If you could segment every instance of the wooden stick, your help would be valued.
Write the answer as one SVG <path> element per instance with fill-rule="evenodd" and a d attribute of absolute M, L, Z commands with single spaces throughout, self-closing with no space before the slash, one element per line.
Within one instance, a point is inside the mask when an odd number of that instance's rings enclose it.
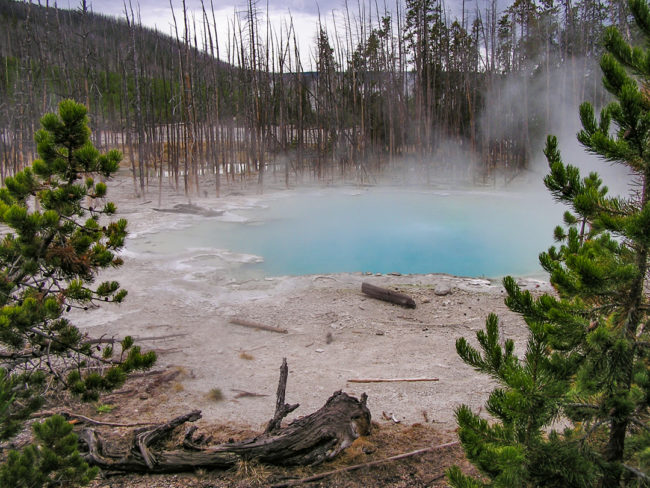
<path fill-rule="evenodd" d="M 253 328 L 270 331 L 281 333 L 288 333 L 288 330 L 251 321 L 246 319 L 236 318 L 231 318 L 230 323 L 246 327 Z"/>
<path fill-rule="evenodd" d="M 186 336 L 189 334 L 187 333 L 176 333 L 172 334 L 160 336 L 138 337 L 136 336 L 132 338 L 136 341 L 140 341 L 159 340 L 172 338 Z M 113 344 L 122 342 L 123 339 L 117 338 L 97 338 L 84 341 L 84 344 Z"/>
<path fill-rule="evenodd" d="M 143 426 L 156 425 L 156 422 L 119 423 L 99 421 L 79 414 L 72 413 L 68 411 L 63 410 L 61 411 L 44 411 L 35 413 L 30 417 L 35 418 L 39 418 L 47 416 L 51 416 L 57 414 L 67 418 L 77 419 L 90 424 L 97 425 L 117 427 L 134 427 Z"/>
<path fill-rule="evenodd" d="M 416 303 L 410 296 L 388 289 L 375 286 L 363 281 L 361 289 L 362 293 L 374 298 L 386 301 L 410 308 L 416 308 Z"/>
<path fill-rule="evenodd" d="M 347 382 L 356 383 L 373 383 L 396 382 L 424 382 L 439 381 L 439 378 L 372 378 L 370 379 L 348 379 Z"/>
<path fill-rule="evenodd" d="M 386 458 L 361 464 L 359 464 L 321 473 L 308 477 L 296 480 L 292 480 L 272 485 L 271 488 L 283 488 L 315 481 L 337 474 L 355 470 L 363 468 L 376 466 L 384 463 L 403 459 L 421 454 L 459 445 L 460 441 L 455 441 L 449 443 L 433 446 Z"/>
<path fill-rule="evenodd" d="M 263 394 L 245 391 L 246 390 L 232 389 L 230 390 L 238 393 L 233 397 L 236 399 L 246 397 L 266 397 L 270 395 L 266 394 Z"/>

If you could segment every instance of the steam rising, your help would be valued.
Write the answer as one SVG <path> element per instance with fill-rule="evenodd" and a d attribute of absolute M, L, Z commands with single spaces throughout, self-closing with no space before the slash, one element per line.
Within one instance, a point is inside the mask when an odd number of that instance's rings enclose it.
<path fill-rule="evenodd" d="M 597 171 L 613 195 L 626 196 L 630 193 L 631 175 L 621 166 L 614 165 L 586 152 L 578 142 L 576 135 L 582 129 L 579 118 L 579 104 L 588 100 L 598 111 L 607 100 L 594 84 L 599 78 L 600 68 L 595 60 L 587 59 L 578 59 L 550 71 L 548 76 L 542 75 L 525 78 L 519 74 L 512 74 L 506 82 L 500 82 L 485 93 L 486 105 L 479 121 L 485 137 L 492 140 L 511 137 L 520 133 L 526 121 L 530 127 L 532 156 L 529 165 L 530 174 L 525 177 L 526 188 L 530 191 L 546 191 L 541 181 L 548 172 L 548 165 L 543 153 L 547 133 L 558 137 L 563 162 L 579 167 L 583 177 L 592 171 Z M 527 108 L 523 100 L 528 100 Z"/>
<path fill-rule="evenodd" d="M 133 241 L 128 248 L 133 252 L 148 252 L 167 257 L 160 261 L 187 270 L 189 280 L 196 274 L 223 278 L 226 272 L 235 278 L 353 272 L 447 273 L 452 275 L 497 277 L 507 274 L 520 276 L 542 273 L 536 255 L 552 243 L 552 228 L 561 215 L 548 198 L 540 208 L 539 200 L 521 192 L 469 191 L 440 191 L 374 187 L 361 190 L 338 188 L 271 194 L 261 197 L 269 207 L 239 211 L 249 222 L 229 223 L 216 219 L 204 220 L 186 229 L 155 234 Z M 191 260 L 190 242 L 192 247 L 200 249 L 200 256 Z M 258 256 L 263 259 L 231 259 L 233 256 Z M 204 260 L 205 256 L 213 256 L 214 262 Z M 182 263 L 172 264 L 182 256 Z"/>

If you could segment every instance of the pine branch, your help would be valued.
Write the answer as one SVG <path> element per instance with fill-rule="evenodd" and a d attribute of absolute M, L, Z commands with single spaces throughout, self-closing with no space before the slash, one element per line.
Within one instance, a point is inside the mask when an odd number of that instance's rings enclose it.
<path fill-rule="evenodd" d="M 635 417 L 631 417 L 630 419 L 632 423 L 645 430 L 648 432 L 650 432 L 650 427 L 643 422 L 639 420 L 639 419 Z"/>
<path fill-rule="evenodd" d="M 650 476 L 643 472 L 637 468 L 624 464 L 622 464 L 623 468 L 624 468 L 633 474 L 638 478 L 644 481 L 645 485 L 646 484 L 650 483 Z"/>
<path fill-rule="evenodd" d="M 565 405 L 565 407 L 572 408 L 584 408 L 596 410 L 600 410 L 598 409 L 601 408 L 596 405 L 583 403 L 569 403 Z"/>

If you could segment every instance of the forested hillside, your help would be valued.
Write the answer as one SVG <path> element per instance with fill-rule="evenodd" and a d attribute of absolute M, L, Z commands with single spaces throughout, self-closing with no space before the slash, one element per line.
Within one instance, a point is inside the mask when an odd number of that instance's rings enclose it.
<path fill-rule="evenodd" d="M 605 101 L 598 66 L 601 31 L 614 23 L 628 38 L 633 36 L 624 2 L 616 0 L 553 1 L 517 0 L 502 11 L 495 1 L 464 9 L 459 18 L 452 17 L 440 0 L 407 0 L 378 12 L 376 2 L 344 8 L 339 29 L 322 25 L 314 34 L 315 46 L 299 46 L 289 17 L 283 32 L 268 32 L 263 13 L 251 1 L 247 14 L 231 22 L 228 32 L 217 32 L 214 12 L 207 4 L 199 19 L 177 7 L 175 37 L 166 36 L 139 25 L 132 11 L 121 20 L 91 13 L 84 0 L 74 11 L 8 0 L 0 0 L 0 178 L 14 173 L 34 158 L 33 133 L 41 114 L 52 110 L 62 98 L 72 98 L 88 105 L 95 144 L 121 148 L 132 168 L 136 187 L 144 194 L 148 185 L 169 180 L 188 192 L 206 192 L 204 175 L 216 175 L 211 192 L 219 192 L 220 179 L 256 177 L 261 185 L 269 172 L 289 185 L 309 179 L 349 178 L 367 182 L 386 169 L 403 171 L 405 161 L 420 181 L 449 177 L 491 184 L 497 174 L 511 178 L 527 165 L 565 104 L 574 106 L 586 99 L 598 105 Z M 311 53 L 315 72 L 301 64 L 305 50 Z"/>

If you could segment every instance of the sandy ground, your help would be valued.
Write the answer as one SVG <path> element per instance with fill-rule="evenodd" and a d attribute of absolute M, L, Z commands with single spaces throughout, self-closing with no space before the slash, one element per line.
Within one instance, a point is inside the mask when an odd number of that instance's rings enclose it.
<path fill-rule="evenodd" d="M 489 312 L 499 314 L 503 333 L 521 345 L 526 337 L 525 323 L 503 305 L 504 292 L 498 280 L 453 277 L 446 275 L 366 275 L 359 273 L 266 278 L 243 281 L 225 277 L 212 268 L 178 266 L 161 259 L 159 255 L 130 252 L 127 241 L 124 267 L 106 272 L 101 279 L 116 279 L 130 292 L 124 303 L 76 313 L 74 321 L 92 336 L 135 336 L 144 348 L 158 351 L 158 367 L 178 371 L 173 381 L 162 385 L 156 395 L 141 395 L 142 410 L 165 418 L 197 408 L 203 411 L 204 422 L 230 422 L 258 428 L 273 416 L 280 363 L 286 356 L 290 369 L 286 401 L 302 405 L 289 418 L 308 414 L 319 408 L 333 392 L 340 389 L 357 396 L 366 391 L 373 418 L 379 421 L 391 416 L 405 423 L 434 422 L 444 429 L 454 429 L 454 408 L 463 403 L 478 411 L 492 388 L 490 381 L 462 363 L 455 353 L 455 339 L 465 337 L 475 343 L 475 332 L 482 328 Z M 188 202 L 188 197 L 165 186 L 159 199 L 157 188 L 143 198 L 136 197 L 130 178 L 123 176 L 109 183 L 108 197 L 118 205 L 119 217 L 128 218 L 130 233 L 140 236 L 206 217 L 160 212 L 153 209 Z M 207 209 L 220 210 L 245 201 L 259 200 L 279 189 L 266 188 L 263 196 L 255 195 L 255 188 L 222 187 L 221 198 L 205 196 L 192 199 L 192 203 Z M 408 309 L 366 297 L 361 292 L 362 281 L 407 292 L 416 300 L 417 308 Z M 287 329 L 287 334 L 258 330 L 229 323 L 233 316 Z M 371 378 L 439 378 L 430 382 L 353 383 L 348 380 Z M 531 279 L 521 280 L 522 286 L 535 291 L 548 291 L 548 283 Z M 197 261 L 202 255 L 188 251 L 182 262 Z M 212 389 L 219 389 L 224 399 L 216 402 L 209 394 Z M 138 416 L 137 409 L 128 416 Z"/>

